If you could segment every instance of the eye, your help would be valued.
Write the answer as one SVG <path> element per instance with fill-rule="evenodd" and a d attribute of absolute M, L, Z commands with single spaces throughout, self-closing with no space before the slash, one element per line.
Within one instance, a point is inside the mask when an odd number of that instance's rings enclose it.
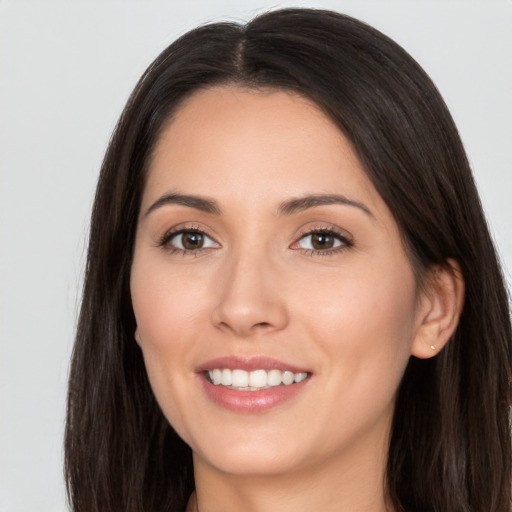
<path fill-rule="evenodd" d="M 295 248 L 301 249 L 313 253 L 317 253 L 322 252 L 326 253 L 333 252 L 349 247 L 353 245 L 352 241 L 347 237 L 333 231 L 321 229 L 321 230 L 310 231 L 302 236 L 295 245 Z"/>
<path fill-rule="evenodd" d="M 179 231 L 170 233 L 165 236 L 161 243 L 161 245 L 166 247 L 171 250 L 176 250 L 184 252 L 191 252 L 209 248 L 213 248 L 218 247 L 218 244 L 203 232 L 195 229 L 183 229 Z"/>

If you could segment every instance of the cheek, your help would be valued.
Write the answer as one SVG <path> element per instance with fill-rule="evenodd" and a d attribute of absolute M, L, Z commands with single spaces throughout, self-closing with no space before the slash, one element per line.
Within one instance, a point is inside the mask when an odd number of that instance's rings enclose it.
<path fill-rule="evenodd" d="M 180 416 L 178 412 L 187 409 L 183 406 L 184 394 L 190 387 L 190 381 L 196 377 L 192 370 L 191 335 L 200 323 L 199 318 L 198 301 L 201 289 L 188 280 L 180 279 L 157 261 L 147 261 L 144 254 L 136 255 L 132 266 L 130 287 L 133 307 L 140 339 L 139 343 L 142 351 L 149 380 L 157 400 L 168 419 L 179 430 Z M 186 368 L 191 371 L 182 371 Z"/>
<path fill-rule="evenodd" d="M 340 437 L 353 440 L 376 425 L 390 422 L 393 412 L 396 393 L 410 356 L 410 345 L 414 331 L 414 279 L 402 271 L 398 277 L 389 273 L 385 279 L 379 279 L 368 267 L 359 273 L 352 267 L 351 275 L 337 281 L 333 279 L 324 289 L 328 289 L 330 293 L 320 293 L 309 290 L 310 308 L 303 308 L 302 315 L 304 329 L 309 329 L 309 336 L 314 338 L 316 347 L 323 353 L 321 369 L 324 386 L 317 404 L 323 404 L 322 396 L 329 397 L 330 411 L 325 417 L 320 434 L 329 446 L 337 446 Z M 324 405 L 311 413 L 318 418 L 322 418 Z"/>
<path fill-rule="evenodd" d="M 146 265 L 142 258 L 136 257 L 132 266 L 131 281 L 131 294 L 133 307 L 139 331 L 141 337 L 151 342 L 151 349 L 158 351 L 167 351 L 172 345 L 176 350 L 181 343 L 186 342 L 182 334 L 197 327 L 202 310 L 200 306 L 204 295 L 204 290 L 194 278 L 187 278 L 169 270 L 168 266 L 155 261 L 150 265 Z"/>
<path fill-rule="evenodd" d="M 301 315 L 305 328 L 309 329 L 319 345 L 333 360 L 338 362 L 337 370 L 341 370 L 345 381 L 358 382 L 365 387 L 374 387 L 385 386 L 388 390 L 397 386 L 410 356 L 410 349 L 415 327 L 415 299 L 416 289 L 414 276 L 407 263 L 402 266 L 395 264 L 391 266 L 382 265 L 351 267 L 349 272 L 330 276 L 325 282 L 319 281 L 304 294 L 304 300 Z"/>

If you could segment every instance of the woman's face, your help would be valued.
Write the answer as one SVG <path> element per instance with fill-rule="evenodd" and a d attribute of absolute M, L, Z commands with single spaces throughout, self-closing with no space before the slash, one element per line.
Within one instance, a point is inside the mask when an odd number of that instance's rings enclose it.
<path fill-rule="evenodd" d="M 220 87 L 196 93 L 182 106 L 160 136 L 150 168 L 141 206 L 131 278 L 131 290 L 137 325 L 137 335 L 154 393 L 167 419 L 194 452 L 195 462 L 231 474 L 259 475 L 298 471 L 328 463 L 338 465 L 353 459 L 374 461 L 385 454 L 396 392 L 421 321 L 415 280 L 393 216 L 365 174 L 347 139 L 315 105 L 300 96 L 280 91 L 255 92 L 233 87 Z"/>

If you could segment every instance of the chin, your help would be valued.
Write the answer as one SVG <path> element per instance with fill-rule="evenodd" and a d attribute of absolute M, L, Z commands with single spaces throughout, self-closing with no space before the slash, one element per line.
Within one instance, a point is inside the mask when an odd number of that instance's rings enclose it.
<path fill-rule="evenodd" d="M 217 471 L 235 476 L 246 477 L 268 477 L 292 472 L 302 465 L 295 454 L 295 457 L 276 448 L 271 451 L 262 449 L 258 450 L 252 450 L 247 446 L 242 449 L 231 448 L 221 452 L 217 450 L 204 454 L 205 455 L 194 452 L 194 464 L 202 463 L 214 467 Z"/>

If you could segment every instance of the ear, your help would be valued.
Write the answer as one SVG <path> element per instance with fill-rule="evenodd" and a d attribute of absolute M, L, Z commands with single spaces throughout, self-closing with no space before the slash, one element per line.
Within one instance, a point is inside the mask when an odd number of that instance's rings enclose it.
<path fill-rule="evenodd" d="M 138 328 L 137 326 L 134 333 L 135 342 L 136 341 L 139 346 L 140 346 L 141 342 L 141 340 Z"/>
<path fill-rule="evenodd" d="M 430 270 L 421 295 L 417 313 L 417 327 L 411 348 L 411 355 L 424 359 L 436 356 L 447 343 L 455 331 L 463 307 L 465 286 L 459 264 L 454 260 L 448 259 L 445 265 L 437 265 Z"/>

